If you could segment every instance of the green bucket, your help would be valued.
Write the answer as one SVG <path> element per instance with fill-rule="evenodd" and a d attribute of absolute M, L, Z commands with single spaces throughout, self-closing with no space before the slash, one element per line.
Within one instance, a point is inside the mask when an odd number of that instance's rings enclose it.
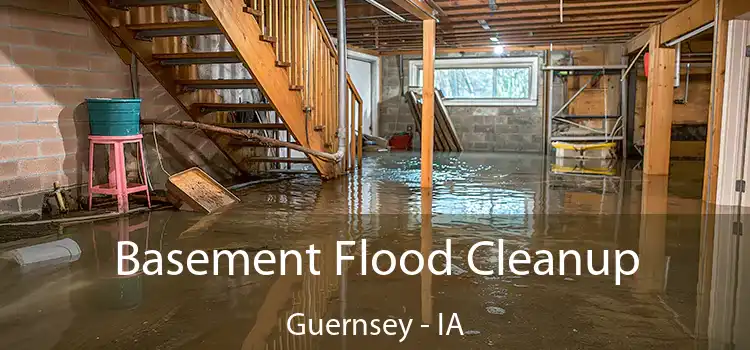
<path fill-rule="evenodd" d="M 135 135 L 140 133 L 140 111 L 141 99 L 107 98 L 91 98 L 86 99 L 89 117 L 90 130 L 90 134 L 98 136 L 126 136 Z"/>

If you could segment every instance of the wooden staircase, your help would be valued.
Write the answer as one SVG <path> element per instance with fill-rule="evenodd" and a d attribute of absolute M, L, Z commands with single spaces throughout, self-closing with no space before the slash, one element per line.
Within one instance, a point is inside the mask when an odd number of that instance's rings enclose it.
<path fill-rule="evenodd" d="M 232 140 L 228 136 L 206 133 L 228 157 L 244 172 L 293 172 L 291 164 L 310 163 L 323 178 L 333 178 L 355 169 L 355 163 L 361 164 L 361 137 L 362 100 L 349 77 L 346 125 L 340 125 L 337 116 L 337 52 L 313 1 L 301 0 L 78 0 L 107 39 L 122 57 L 124 48 L 132 53 L 174 98 L 194 121 L 235 129 L 242 129 L 289 141 L 314 150 L 330 153 L 343 152 L 342 160 L 337 163 L 278 147 L 266 147 L 262 144 Z M 339 151 L 339 129 L 345 130 L 346 148 Z"/>

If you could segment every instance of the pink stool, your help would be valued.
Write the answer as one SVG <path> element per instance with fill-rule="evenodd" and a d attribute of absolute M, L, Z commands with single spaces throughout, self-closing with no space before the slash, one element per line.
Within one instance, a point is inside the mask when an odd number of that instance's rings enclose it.
<path fill-rule="evenodd" d="M 140 134 L 129 136 L 89 136 L 89 180 L 88 184 L 89 200 L 89 210 L 91 210 L 92 204 L 93 193 L 112 195 L 116 196 L 118 201 L 118 212 L 123 213 L 129 211 L 128 194 L 145 191 L 149 208 L 151 207 L 150 196 L 147 184 L 147 178 L 142 141 L 143 136 Z M 124 146 L 127 143 L 137 143 L 139 148 L 139 157 L 143 174 L 144 184 L 127 183 L 127 178 L 125 169 Z M 97 144 L 111 145 L 109 159 L 109 184 L 93 185 L 94 165 L 94 146 Z"/>

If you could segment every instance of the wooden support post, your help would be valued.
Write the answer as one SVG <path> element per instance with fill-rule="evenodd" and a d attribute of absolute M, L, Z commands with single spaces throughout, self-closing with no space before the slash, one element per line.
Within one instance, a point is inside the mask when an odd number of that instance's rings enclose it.
<path fill-rule="evenodd" d="M 641 213 L 638 254 L 640 261 L 640 266 L 635 278 L 637 291 L 646 293 L 661 292 L 665 286 L 666 260 L 666 233 L 668 200 L 667 196 L 668 176 L 649 176 L 644 174 L 642 182 Z"/>
<path fill-rule="evenodd" d="M 433 250 L 432 208 L 433 200 L 433 195 L 430 189 L 421 192 L 421 208 L 422 218 L 420 236 L 420 250 L 423 256 L 428 256 Z M 432 287 L 433 283 L 432 274 L 428 269 L 423 269 L 420 275 L 421 285 L 420 291 L 421 307 L 421 316 L 422 324 L 432 325 L 433 321 L 433 302 Z"/>
<path fill-rule="evenodd" d="M 651 55 L 647 88 L 647 96 L 644 164 L 644 173 L 650 175 L 668 175 L 670 154 L 672 115 L 674 100 L 674 90 L 673 85 L 675 73 L 675 50 L 670 48 L 661 48 L 659 42 L 661 27 L 657 25 L 652 27 L 649 51 Z"/>
<path fill-rule="evenodd" d="M 706 150 L 704 171 L 703 192 L 702 198 L 704 202 L 711 203 L 715 203 L 718 183 L 720 138 L 723 118 L 724 97 L 725 75 L 727 54 L 728 32 L 728 21 L 725 17 L 725 8 L 722 6 L 716 14 L 716 25 L 714 29 L 714 38 L 711 83 L 711 90 L 707 132 Z"/>
<path fill-rule="evenodd" d="M 434 139 L 434 72 L 436 23 L 434 19 L 423 20 L 423 92 L 421 136 L 421 188 L 432 188 L 432 171 Z"/>

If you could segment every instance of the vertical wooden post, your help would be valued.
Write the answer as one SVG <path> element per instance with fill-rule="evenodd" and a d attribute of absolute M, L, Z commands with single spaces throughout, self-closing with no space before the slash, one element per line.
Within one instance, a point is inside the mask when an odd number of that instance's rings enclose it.
<path fill-rule="evenodd" d="M 723 117 L 725 75 L 727 56 L 728 34 L 728 21 L 724 16 L 726 1 L 722 1 L 717 13 L 715 21 L 712 66 L 710 103 L 707 130 L 707 136 L 703 183 L 703 193 L 702 198 L 704 202 L 711 203 L 716 203 L 716 198 L 718 181 L 720 139 Z"/>
<path fill-rule="evenodd" d="M 433 248 L 432 213 L 433 196 L 431 191 L 422 191 L 421 196 L 421 208 L 422 218 L 420 236 L 420 250 L 423 256 L 427 256 L 432 252 Z M 425 268 L 420 275 L 420 287 L 421 310 L 422 324 L 432 324 L 433 307 L 432 288 L 433 281 L 431 272 Z"/>
<path fill-rule="evenodd" d="M 433 19 L 423 20 L 423 92 L 421 136 L 421 188 L 432 188 L 432 177 L 434 134 L 434 70 L 436 21 Z"/>
<path fill-rule="evenodd" d="M 675 49 L 659 47 L 661 27 L 658 25 L 651 28 L 650 43 L 649 51 L 651 56 L 647 86 L 646 124 L 645 137 L 644 173 L 651 175 L 668 175 L 670 154 L 672 117 L 674 99 L 675 53 Z"/>
<path fill-rule="evenodd" d="M 642 189 L 640 223 L 639 243 L 638 254 L 640 262 L 639 269 L 635 277 L 637 290 L 641 292 L 655 292 L 662 291 L 664 287 L 666 260 L 666 235 L 668 200 L 667 196 L 668 176 L 651 176 L 644 174 L 642 182 Z"/>

